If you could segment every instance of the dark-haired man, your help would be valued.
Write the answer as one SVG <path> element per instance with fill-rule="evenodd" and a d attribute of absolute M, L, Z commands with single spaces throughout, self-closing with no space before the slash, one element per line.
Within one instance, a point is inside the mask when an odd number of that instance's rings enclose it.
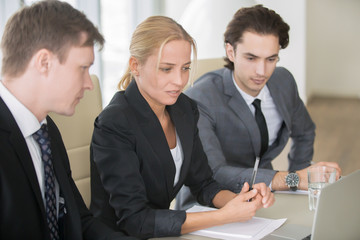
<path fill-rule="evenodd" d="M 299 96 L 295 80 L 290 72 L 282 67 L 276 67 L 279 57 L 279 50 L 286 48 L 289 42 L 289 27 L 276 12 L 260 5 L 247 8 L 242 8 L 237 11 L 228 25 L 224 37 L 224 41 L 226 53 L 226 64 L 224 68 L 205 74 L 196 81 L 194 86 L 185 91 L 187 95 L 197 101 L 200 113 L 200 118 L 198 124 L 200 138 L 217 181 L 234 191 L 239 191 L 244 183 L 250 181 L 256 157 L 260 158 L 259 169 L 256 176 L 256 182 L 264 182 L 274 190 L 286 190 L 307 189 L 307 169 L 310 165 L 313 155 L 313 146 L 315 135 L 315 126 Z M 273 169 L 271 161 L 281 153 L 290 137 L 292 141 L 291 149 L 288 155 L 289 165 L 289 171 L 277 171 Z M 190 195 L 189 191 L 183 189 L 177 197 L 177 208 L 186 208 Z M 327 162 L 318 165 L 327 165 L 335 167 L 339 177 L 342 171 L 337 163 Z"/>

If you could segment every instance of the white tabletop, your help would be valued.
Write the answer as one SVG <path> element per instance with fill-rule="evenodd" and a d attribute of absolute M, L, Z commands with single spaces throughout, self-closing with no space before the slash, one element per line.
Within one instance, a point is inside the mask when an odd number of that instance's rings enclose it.
<path fill-rule="evenodd" d="M 311 227 L 313 223 L 314 211 L 310 211 L 308 207 L 308 196 L 306 195 L 293 194 L 281 193 L 275 193 L 275 201 L 274 205 L 269 208 L 265 209 L 260 209 L 255 216 L 274 219 L 287 218 L 287 220 L 282 227 L 288 224 L 296 224 Z M 164 240 L 179 240 L 183 239 L 200 240 L 208 240 L 213 238 L 204 237 L 190 234 L 186 234 L 179 237 L 175 237 L 157 238 Z"/>

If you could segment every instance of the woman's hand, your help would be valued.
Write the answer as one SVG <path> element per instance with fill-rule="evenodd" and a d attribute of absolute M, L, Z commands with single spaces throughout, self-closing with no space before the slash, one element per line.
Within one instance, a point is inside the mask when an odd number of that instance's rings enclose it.
<path fill-rule="evenodd" d="M 258 209 L 271 206 L 274 202 L 274 195 L 271 193 L 269 188 L 263 183 L 255 184 L 253 189 L 249 192 L 249 184 L 245 183 L 240 193 L 236 194 L 227 190 L 222 190 L 214 197 L 213 202 L 214 205 L 219 208 L 218 210 L 205 212 L 191 213 L 187 213 L 186 219 L 182 227 L 181 233 L 183 234 L 206 228 L 235 222 L 243 222 L 249 220 L 253 217 Z"/>
<path fill-rule="evenodd" d="M 257 183 L 259 184 L 254 184 L 253 187 L 255 190 L 256 188 L 258 192 L 260 196 L 261 194 L 262 200 L 262 204 L 264 208 L 267 208 L 273 205 L 275 201 L 275 199 L 274 195 L 271 191 L 269 187 L 267 187 L 265 183 Z"/>
<path fill-rule="evenodd" d="M 263 201 L 263 196 L 260 194 L 258 189 L 263 190 L 259 188 L 255 188 L 249 192 L 249 184 L 245 183 L 240 193 L 238 194 L 223 207 L 219 211 L 225 223 L 237 222 L 241 222 L 246 221 L 252 218 L 255 214 L 257 210 L 263 206 L 262 199 Z M 265 194 L 268 198 L 270 197 Z"/>

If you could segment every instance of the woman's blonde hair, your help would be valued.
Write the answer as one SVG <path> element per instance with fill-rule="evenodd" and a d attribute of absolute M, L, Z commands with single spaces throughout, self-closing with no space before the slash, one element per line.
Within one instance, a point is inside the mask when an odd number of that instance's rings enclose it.
<path fill-rule="evenodd" d="M 186 32 L 182 26 L 172 19 L 168 17 L 162 16 L 151 16 L 138 25 L 133 34 L 132 37 L 129 49 L 130 51 L 130 55 L 138 60 L 140 64 L 144 64 L 148 58 L 150 56 L 155 52 L 153 51 L 159 50 L 159 54 L 158 63 L 159 65 L 160 58 L 164 45 L 169 42 L 173 40 L 183 40 L 187 41 L 191 44 L 193 52 L 193 68 L 196 64 L 197 53 L 195 40 Z M 128 65 L 125 73 L 118 84 L 118 88 L 121 90 L 125 90 L 133 78 L 131 71 L 130 66 Z M 192 79 L 193 72 L 190 75 L 190 79 Z"/>

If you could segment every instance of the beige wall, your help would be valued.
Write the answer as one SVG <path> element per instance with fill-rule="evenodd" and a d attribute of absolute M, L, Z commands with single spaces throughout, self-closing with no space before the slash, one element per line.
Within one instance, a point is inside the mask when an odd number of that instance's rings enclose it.
<path fill-rule="evenodd" d="M 308 98 L 315 95 L 342 97 L 360 97 L 360 0 L 307 0 L 307 58 L 306 90 Z"/>

